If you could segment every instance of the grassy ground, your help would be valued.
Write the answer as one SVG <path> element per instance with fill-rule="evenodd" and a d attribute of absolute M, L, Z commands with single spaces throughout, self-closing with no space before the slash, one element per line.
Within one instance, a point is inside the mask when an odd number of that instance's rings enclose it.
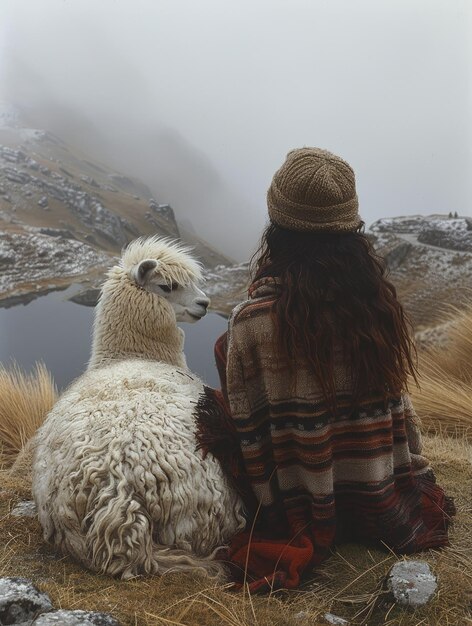
<path fill-rule="evenodd" d="M 451 534 L 451 546 L 441 551 L 429 551 L 418 556 L 429 562 L 439 579 L 439 589 L 434 598 L 427 606 L 414 612 L 399 609 L 390 602 L 381 585 L 386 573 L 398 557 L 388 552 L 351 544 L 341 546 L 325 564 L 297 591 L 275 593 L 268 596 L 250 596 L 241 592 L 235 593 L 205 577 L 176 574 L 124 582 L 89 573 L 70 559 L 57 557 L 42 540 L 39 523 L 36 519 L 11 517 L 8 513 L 17 501 L 31 498 L 28 478 L 12 477 L 7 470 L 0 472 L 0 567 L 0 576 L 25 576 L 30 578 L 43 590 L 49 593 L 55 606 L 68 609 L 77 608 L 110 612 L 126 626 L 159 626 L 163 625 L 200 626 L 304 626 L 323 623 L 323 613 L 328 611 L 352 620 L 353 624 L 417 626 L 455 626 L 472 624 L 472 464 L 472 450 L 467 441 L 436 435 L 425 437 L 426 451 L 436 470 L 438 481 L 455 500 L 458 511 Z"/>
<path fill-rule="evenodd" d="M 472 309 L 459 315 L 451 328 L 448 348 L 421 354 L 422 389 L 414 393 L 414 403 L 429 434 L 425 436 L 425 454 L 430 459 L 440 485 L 455 498 L 457 513 L 450 535 L 451 546 L 441 551 L 430 551 L 412 557 L 426 560 L 438 576 L 439 589 L 428 605 L 414 612 L 403 610 L 392 603 L 382 586 L 386 574 L 398 557 L 388 552 L 351 544 L 340 546 L 328 561 L 318 568 L 299 590 L 252 597 L 245 593 L 236 593 L 203 576 L 176 574 L 124 582 L 90 573 L 69 558 L 60 558 L 44 543 L 37 519 L 11 517 L 10 510 L 19 500 L 30 499 L 30 453 L 27 448 L 18 457 L 11 472 L 8 468 L 23 444 L 34 431 L 54 401 L 55 393 L 46 371 L 41 370 L 29 380 L 17 372 L 0 372 L 0 429 L 0 438 L 3 442 L 3 468 L 0 472 L 0 576 L 27 576 L 43 590 L 49 593 L 56 607 L 109 611 L 126 626 L 312 626 L 325 623 L 322 614 L 330 612 L 350 620 L 350 624 L 416 626 L 472 626 L 472 449 L 470 436 L 472 424 L 472 377 L 469 370 L 472 357 Z"/>

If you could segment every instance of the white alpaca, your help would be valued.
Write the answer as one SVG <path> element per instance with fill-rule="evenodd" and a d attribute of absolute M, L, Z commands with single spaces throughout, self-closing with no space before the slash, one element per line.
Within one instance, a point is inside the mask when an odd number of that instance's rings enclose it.
<path fill-rule="evenodd" d="M 203 390 L 203 383 L 187 369 L 183 351 L 183 333 L 177 326 L 176 321 L 196 321 L 205 315 L 209 301 L 196 285 L 201 278 L 200 267 L 181 246 L 156 238 L 134 241 L 125 251 L 119 264 L 111 269 L 103 287 L 95 318 L 92 355 L 87 371 L 66 390 L 38 431 L 33 466 L 33 492 L 45 538 L 53 543 L 60 552 L 70 554 L 92 570 L 128 578 L 141 574 L 162 573 L 170 569 L 192 569 L 200 566 L 216 574 L 221 568 L 212 558 L 213 551 L 244 526 L 242 503 L 226 479 L 219 464 L 210 453 L 204 458 L 196 448 L 194 408 Z"/>

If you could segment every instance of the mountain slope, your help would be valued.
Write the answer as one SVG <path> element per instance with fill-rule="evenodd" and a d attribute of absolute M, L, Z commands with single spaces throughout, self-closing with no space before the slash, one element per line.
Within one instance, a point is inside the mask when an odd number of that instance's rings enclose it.
<path fill-rule="evenodd" d="M 390 278 L 396 287 L 401 301 L 410 315 L 416 330 L 434 327 L 442 323 L 451 305 L 461 308 L 470 302 L 472 281 L 472 218 L 449 218 L 445 216 L 432 215 L 432 216 L 400 217 L 377 220 L 369 229 L 375 246 L 380 255 L 385 257 L 389 268 Z"/>
<path fill-rule="evenodd" d="M 231 263 L 229 259 L 192 233 L 180 233 L 171 205 L 159 203 L 146 185 L 90 158 L 47 131 L 27 127 L 14 107 L 0 105 L 0 266 L 2 273 L 0 284 L 0 301 L 8 301 L 12 296 L 38 292 L 68 284 L 73 281 L 84 282 L 88 276 L 96 283 L 113 256 L 119 253 L 122 247 L 138 236 L 157 234 L 173 238 L 181 237 L 193 246 L 197 255 L 207 267 Z"/>

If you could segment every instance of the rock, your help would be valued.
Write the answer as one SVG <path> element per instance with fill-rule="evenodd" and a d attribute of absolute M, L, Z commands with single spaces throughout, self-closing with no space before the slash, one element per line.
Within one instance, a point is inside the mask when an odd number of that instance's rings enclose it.
<path fill-rule="evenodd" d="M 170 220 L 175 221 L 175 217 L 174 212 L 172 208 L 169 204 L 160 204 L 156 202 L 152 197 L 149 201 L 149 208 L 165 218 Z"/>
<path fill-rule="evenodd" d="M 385 232 L 403 233 L 412 234 L 419 233 L 422 229 L 427 219 L 425 216 L 408 216 L 404 217 L 387 218 L 383 218 L 378 220 L 371 225 L 369 230 L 374 233 Z"/>
<path fill-rule="evenodd" d="M 437 587 L 437 580 L 430 567 L 426 562 L 420 561 L 398 561 L 391 569 L 387 578 L 387 587 L 391 592 L 396 602 L 400 605 L 405 607 L 416 608 L 424 605 L 431 599 Z"/>
<path fill-rule="evenodd" d="M 36 505 L 34 501 L 22 501 L 17 504 L 11 511 L 11 515 L 17 517 L 35 517 L 37 514 L 37 510 Z"/>
<path fill-rule="evenodd" d="M 77 240 L 77 238 L 71 230 L 67 229 L 62 229 L 45 227 L 41 227 L 36 231 L 42 234 L 47 235 L 51 237 L 59 237 L 63 239 L 72 239 Z M 35 231 L 30 231 L 33 232 Z"/>
<path fill-rule="evenodd" d="M 75 294 L 69 298 L 69 301 L 85 306 L 91 307 L 95 307 L 98 302 L 101 292 L 100 288 L 93 287 L 79 292 L 80 293 Z"/>
<path fill-rule="evenodd" d="M 39 171 L 39 166 L 38 162 L 33 159 L 29 157 L 26 160 L 26 166 L 31 169 L 37 171 Z"/>
<path fill-rule="evenodd" d="M 84 175 L 80 177 L 82 181 L 94 187 L 99 188 L 100 186 L 95 179 L 89 176 L 86 176 Z"/>
<path fill-rule="evenodd" d="M 33 619 L 37 614 L 49 611 L 53 608 L 48 595 L 40 591 L 34 586 L 30 580 L 23 578 L 0 578 L 0 624 L 17 624 L 21 622 L 27 622 Z"/>
<path fill-rule="evenodd" d="M 110 256 L 93 250 L 90 246 L 74 240 L 48 236 L 35 232 L 0 232 L 0 302 L 8 292 L 24 290 L 25 285 L 29 291 L 44 289 L 44 285 L 49 281 L 57 282 L 58 278 L 72 278 L 85 274 L 90 270 L 110 265 Z"/>
<path fill-rule="evenodd" d="M 31 181 L 30 175 L 13 167 L 4 167 L 3 172 L 8 180 L 16 183 L 25 184 Z"/>
<path fill-rule="evenodd" d="M 390 270 L 396 269 L 405 261 L 412 249 L 412 244 L 407 242 L 402 242 L 384 255 L 384 258 Z"/>
<path fill-rule="evenodd" d="M 330 613 L 325 613 L 323 617 L 327 624 L 328 623 L 337 626 L 346 626 L 350 623 L 349 622 L 343 618 L 340 617 Z"/>
<path fill-rule="evenodd" d="M 48 200 L 47 196 L 42 196 L 38 202 L 38 205 L 43 208 L 47 208 L 48 206 Z"/>
<path fill-rule="evenodd" d="M 464 224 L 464 228 L 455 230 L 443 230 L 439 228 L 434 228 L 424 229 L 418 236 L 418 242 L 452 250 L 472 252 L 472 233 L 468 228 L 467 222 L 463 220 Z"/>
<path fill-rule="evenodd" d="M 13 163 L 19 163 L 25 160 L 26 156 L 21 150 L 17 150 L 4 146 L 0 148 L 0 153 L 4 160 Z"/>
<path fill-rule="evenodd" d="M 58 610 L 39 616 L 34 622 L 34 626 L 116 626 L 120 626 L 118 621 L 108 614 L 81 610 Z"/>

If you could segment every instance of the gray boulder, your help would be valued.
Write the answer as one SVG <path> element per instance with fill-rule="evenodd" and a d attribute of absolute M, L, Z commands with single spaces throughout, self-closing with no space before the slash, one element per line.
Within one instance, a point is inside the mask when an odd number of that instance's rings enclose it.
<path fill-rule="evenodd" d="M 433 595 L 437 587 L 437 580 L 430 567 L 426 562 L 420 561 L 398 561 L 391 569 L 387 578 L 387 587 L 393 595 L 396 603 L 404 607 L 415 608 L 421 607 L 429 601 Z"/>
<path fill-rule="evenodd" d="M 324 615 L 324 619 L 327 624 L 331 624 L 335 626 L 346 626 L 350 623 L 347 620 L 341 617 L 335 615 L 331 613 L 325 613 Z"/>
<path fill-rule="evenodd" d="M 39 613 L 52 610 L 52 605 L 48 595 L 40 591 L 28 579 L 22 578 L 0 578 L 0 624 L 4 625 L 17 624 L 30 621 L 35 618 Z"/>
<path fill-rule="evenodd" d="M 120 626 L 118 622 L 108 614 L 104 613 L 86 611 L 82 610 L 57 610 L 40 616 L 33 622 L 33 626 L 116 626 Z"/>
<path fill-rule="evenodd" d="M 35 517 L 37 514 L 37 510 L 36 505 L 34 501 L 22 501 L 17 504 L 11 511 L 11 515 L 17 517 Z"/>

